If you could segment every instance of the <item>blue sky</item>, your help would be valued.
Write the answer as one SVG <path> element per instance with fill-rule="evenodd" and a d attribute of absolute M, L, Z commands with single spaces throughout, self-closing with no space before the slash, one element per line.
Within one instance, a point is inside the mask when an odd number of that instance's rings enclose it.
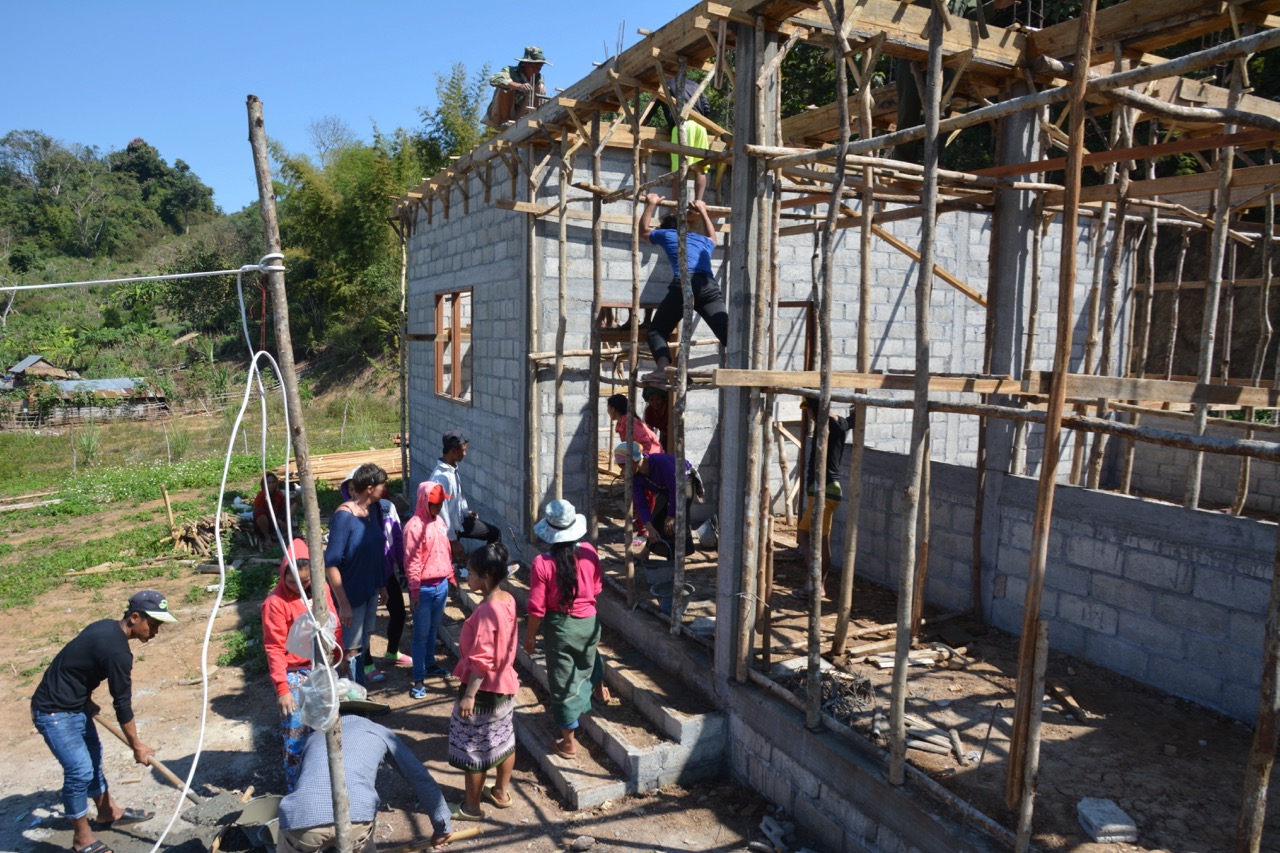
<path fill-rule="evenodd" d="M 103 151 L 123 148 L 137 136 L 158 148 L 167 162 L 182 158 L 215 192 L 215 203 L 231 213 L 257 198 L 247 132 L 246 95 L 262 98 L 267 132 L 293 153 L 309 152 L 308 124 L 325 116 L 337 116 L 367 140 L 375 123 L 382 131 L 420 127 L 419 108 L 435 106 L 436 76 L 461 61 L 472 74 L 487 62 L 493 68 L 510 63 L 529 43 L 541 46 L 554 66 L 545 71 L 549 88 L 563 88 L 582 78 L 617 45 L 621 24 L 624 49 L 638 41 L 637 28 L 656 29 L 693 5 L 694 0 L 648 0 L 639 4 L 595 0 L 419 2 L 364 0 L 360 3 L 226 0 L 146 2 L 115 0 L 20 0 L 5 5 L 5 46 L 0 52 L 0 136 L 12 130 L 39 130 L 62 141 L 96 146 Z"/>

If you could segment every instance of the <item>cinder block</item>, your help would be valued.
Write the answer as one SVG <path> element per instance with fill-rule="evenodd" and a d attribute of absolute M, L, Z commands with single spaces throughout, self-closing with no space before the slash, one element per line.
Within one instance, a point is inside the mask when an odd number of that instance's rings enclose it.
<path fill-rule="evenodd" d="M 1146 651 L 1138 646 L 1121 639 L 1097 634 L 1086 634 L 1084 644 L 1084 656 L 1089 659 L 1111 670 L 1143 681 L 1148 668 L 1149 657 Z"/>
<path fill-rule="evenodd" d="M 1176 660 L 1185 656 L 1184 632 L 1155 620 L 1131 613 L 1120 613 L 1117 637 L 1144 649 L 1157 650 L 1161 656 Z"/>
<path fill-rule="evenodd" d="M 1168 594 L 1160 594 L 1157 598 L 1153 611 L 1154 617 L 1178 630 L 1189 631 L 1213 637 L 1225 637 L 1229 629 L 1229 611 L 1222 607 L 1185 597 Z"/>
<path fill-rule="evenodd" d="M 1147 587 L 1105 574 L 1098 573 L 1092 578 L 1091 595 L 1097 601 L 1114 606 L 1123 611 L 1144 615 L 1151 614 L 1155 596 L 1154 592 Z"/>
<path fill-rule="evenodd" d="M 1200 567 L 1196 570 L 1194 591 L 1196 598 L 1225 605 L 1237 610 L 1258 614 L 1266 614 L 1270 590 L 1270 584 L 1228 571 L 1219 571 Z"/>
<path fill-rule="evenodd" d="M 1188 666 L 1185 661 L 1177 661 L 1152 655 L 1149 659 L 1147 668 L 1148 676 L 1143 680 L 1170 693 L 1213 707 L 1219 706 L 1223 681 L 1213 673 Z"/>
<path fill-rule="evenodd" d="M 1188 641 L 1186 657 L 1188 664 L 1214 673 L 1226 682 L 1255 688 L 1259 683 L 1262 665 L 1260 648 L 1248 649 L 1229 643 L 1205 639 Z"/>
<path fill-rule="evenodd" d="M 1157 587 L 1183 593 L 1190 592 L 1195 578 L 1192 566 L 1175 559 L 1141 551 L 1130 551 L 1124 555 L 1123 563 L 1124 567 L 1123 573 L 1126 578 Z"/>
<path fill-rule="evenodd" d="M 1115 635 L 1119 614 L 1116 609 L 1084 597 L 1063 593 L 1058 595 L 1057 612 L 1058 618 L 1106 635 Z"/>

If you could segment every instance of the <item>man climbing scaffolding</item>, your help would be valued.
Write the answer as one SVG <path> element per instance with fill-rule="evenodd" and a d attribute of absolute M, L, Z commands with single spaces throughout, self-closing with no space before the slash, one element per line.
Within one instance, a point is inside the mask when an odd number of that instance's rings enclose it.
<path fill-rule="evenodd" d="M 655 370 L 642 378 L 647 382 L 666 382 L 666 368 L 672 363 L 667 338 L 682 318 L 684 305 L 679 262 L 679 239 L 676 214 L 670 214 L 663 217 L 658 228 L 653 228 L 651 222 L 653 213 L 662 200 L 655 192 L 646 195 L 646 207 L 639 221 L 641 235 L 665 250 L 674 271 L 674 276 L 663 299 L 654 315 L 647 333 L 648 344 L 656 364 Z M 728 316 L 724 298 L 714 278 L 711 263 L 712 254 L 717 244 L 716 229 L 704 202 L 697 201 L 692 204 L 687 241 L 687 258 L 695 309 L 710 327 L 722 346 L 727 342 Z M 688 329 L 682 333 L 687 339 L 691 339 Z"/>

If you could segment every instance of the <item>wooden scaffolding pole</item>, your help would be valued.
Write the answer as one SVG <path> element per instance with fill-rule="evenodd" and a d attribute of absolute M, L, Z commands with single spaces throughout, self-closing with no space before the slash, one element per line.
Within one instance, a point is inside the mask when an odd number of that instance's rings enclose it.
<path fill-rule="evenodd" d="M 845 545 L 836 609 L 837 621 L 832 643 L 832 656 L 844 655 L 851 614 L 855 582 L 860 511 L 863 493 L 862 466 L 865 454 L 868 406 L 856 405 L 852 408 L 853 418 L 849 470 L 849 488 L 846 501 Z M 874 190 L 875 170 L 870 165 L 862 167 L 859 296 L 856 366 L 859 373 L 869 372 L 871 362 L 870 319 L 873 231 L 875 212 Z M 872 134 L 872 73 L 881 53 L 878 44 L 864 51 L 859 92 L 859 126 L 861 136 Z M 841 139 L 849 139 L 850 121 L 847 97 L 840 105 Z"/>
<path fill-rule="evenodd" d="M 1280 738 L 1280 536 L 1278 536 L 1265 630 L 1258 717 L 1246 767 L 1243 789 L 1243 797 L 1233 849 L 1234 853 L 1258 853 L 1264 829 L 1269 783 Z"/>
<path fill-rule="evenodd" d="M 1040 610 L 1047 562 L 1050 527 L 1060 458 L 1061 419 L 1056 417 L 1046 417 L 1043 455 L 1038 486 L 1019 657 L 1019 674 L 1005 793 L 1005 804 L 1011 809 L 1020 801 L 1025 787 L 1025 763 L 1033 705 L 1042 702 L 1042 695 L 1034 692 L 1034 663 L 1039 636 Z M 1097 0 L 1085 0 L 1079 19 L 1076 64 L 1071 84 L 1070 118 L 1066 176 L 1066 195 L 1062 218 L 1061 256 L 1053 375 L 1047 411 L 1054 416 L 1062 412 L 1066 397 L 1067 376 L 1074 323 L 1074 292 L 1077 271 L 1075 250 L 1084 140 L 1085 100 L 1089 58 L 1092 54 L 1093 30 Z"/>
<path fill-rule="evenodd" d="M 627 373 L 628 417 L 626 432 L 626 440 L 628 447 L 634 442 L 634 426 L 637 413 L 637 378 L 639 359 L 640 296 L 641 296 L 639 235 L 642 210 L 640 206 L 641 199 L 638 193 L 632 208 L 631 247 L 631 303 L 628 319 L 630 342 Z M 624 470 L 624 555 L 628 609 L 634 608 L 638 601 L 636 585 L 636 559 L 630 546 L 632 541 L 634 512 L 632 504 L 634 476 L 633 466 L 625 463 Z M 638 186 L 641 180 L 640 127 L 640 90 L 636 89 L 636 105 L 629 112 L 632 122 L 632 170 L 633 180 Z"/>
<path fill-rule="evenodd" d="M 559 180 L 557 206 L 558 216 L 558 263 L 557 320 L 555 346 L 554 409 L 554 468 L 552 474 L 552 497 L 558 500 L 563 498 L 563 488 L 565 457 L 564 416 L 564 355 L 567 326 L 568 285 L 567 280 L 567 222 L 570 158 L 572 151 L 570 133 L 561 134 L 559 152 Z M 593 459 L 591 467 L 596 467 Z"/>
<path fill-rule="evenodd" d="M 917 531 L 922 484 L 931 434 L 929 414 L 929 371 L 931 360 L 930 322 L 938 195 L 937 168 L 940 150 L 939 127 L 941 109 L 943 18 L 936 3 L 930 19 L 929 52 L 925 90 L 924 181 L 921 194 L 923 212 L 920 239 L 920 261 L 916 285 L 915 316 L 916 369 L 910 453 L 907 467 L 900 571 L 898 579 L 897 629 L 890 718 L 891 734 L 889 777 L 890 784 L 901 785 L 905 780 L 906 746 L 905 711 L 909 654 L 912 641 L 912 623 L 916 565 Z"/>
<path fill-rule="evenodd" d="M 324 554 L 324 545 L 314 477 L 311 470 L 309 446 L 293 355 L 284 270 L 277 262 L 276 268 L 268 271 L 268 285 L 272 300 L 278 360 L 293 435 L 292 439 L 301 490 L 300 494 L 306 523 L 308 549 L 313 554 Z M 261 100 L 250 94 L 247 99 L 249 137 L 253 153 L 267 254 L 283 258 Z M 336 845 L 339 853 L 352 853 L 353 842 L 346 785 L 336 782 L 331 786 Z M 342 750 L 341 724 L 340 719 L 325 733 L 330 780 L 346 780 Z M 324 625 L 330 619 L 325 571 L 312 572 L 312 612 L 318 624 Z"/>
<path fill-rule="evenodd" d="M 1214 201 L 1213 231 L 1211 237 L 1203 310 L 1197 377 L 1200 383 L 1211 381 L 1213 369 L 1213 356 L 1217 331 L 1219 302 L 1223 275 L 1223 265 L 1230 219 L 1231 182 L 1234 165 L 1235 146 L 1224 146 L 1220 151 L 1218 162 L 1218 185 Z M 1193 455 L 1188 466 L 1184 503 L 1187 508 L 1194 509 L 1199 506 L 1203 465 L 1203 455 L 1198 453 Z M 1241 92 L 1241 62 L 1233 63 L 1227 108 L 1236 108 Z M 1205 436 L 1209 406 L 1203 402 L 1194 406 L 1196 435 Z M 1223 131 L 1229 134 L 1235 131 L 1234 125 L 1226 125 Z"/>
<path fill-rule="evenodd" d="M 407 327 L 407 245 L 411 230 L 408 209 L 402 211 L 400 226 L 397 230 L 400 238 L 401 258 L 401 294 L 399 316 L 400 422 L 400 435 L 402 496 L 409 503 L 412 479 L 409 455 L 407 348 L 408 344 Z"/>
<path fill-rule="evenodd" d="M 670 634 L 679 637 L 685 604 L 684 586 L 686 550 L 686 533 L 689 529 L 689 477 L 684 462 L 686 458 L 685 435 L 685 413 L 687 408 L 689 345 L 693 341 L 694 303 L 691 275 L 688 265 L 688 206 L 687 191 L 688 159 L 682 149 L 677 155 L 677 198 L 678 270 L 683 303 L 683 313 L 679 336 L 682 344 L 678 348 L 672 435 L 672 454 L 675 458 L 676 506 L 668 508 L 668 516 L 675 519 L 672 541 L 673 581 Z M 686 138 L 685 123 L 679 120 L 686 97 L 687 60 L 681 56 L 676 80 L 677 108 L 674 112 L 677 119 L 677 137 L 679 146 L 684 149 Z"/>
<path fill-rule="evenodd" d="M 599 194 L 592 194 L 592 276 L 593 286 L 589 327 L 592 366 L 601 365 L 601 346 L 600 319 L 603 284 L 603 249 L 602 220 L 603 204 Z M 588 496 L 586 513 L 589 537 L 595 542 L 598 537 L 599 513 L 599 442 L 600 388 L 598 382 L 591 380 L 588 384 L 588 422 L 590 426 L 588 438 Z M 602 180 L 602 153 L 606 144 L 601 139 L 601 119 L 599 111 L 594 111 L 591 122 L 592 182 L 598 186 Z"/>

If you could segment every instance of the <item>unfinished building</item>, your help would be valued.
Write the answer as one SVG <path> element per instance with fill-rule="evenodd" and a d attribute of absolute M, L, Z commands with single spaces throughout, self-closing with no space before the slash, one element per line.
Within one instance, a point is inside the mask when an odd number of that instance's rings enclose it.
<path fill-rule="evenodd" d="M 829 850 L 1027 850 L 1036 828 L 1033 808 L 1049 647 L 1256 727 L 1223 831 L 1197 838 L 1197 849 L 1260 849 L 1276 730 L 1276 609 L 1277 393 L 1269 307 L 1280 107 L 1249 92 L 1248 59 L 1280 45 L 1275 0 L 1216 4 L 1195 0 L 1130 0 L 1040 29 L 885 0 L 704 0 L 403 197 L 393 215 L 407 246 L 408 405 L 414 482 L 430 474 L 442 430 L 460 427 L 472 441 L 465 472 L 470 500 L 521 540 L 554 496 L 582 506 L 600 538 L 626 543 L 631 521 L 599 512 L 612 434 L 602 400 L 619 389 L 637 406 L 637 377 L 648 370 L 641 323 L 671 281 L 667 261 L 636 233 L 643 192 L 671 185 L 670 153 L 728 166 L 711 208 L 724 227 L 714 267 L 730 303 L 729 343 L 721 351 L 702 323 L 683 333 L 672 390 L 672 451 L 697 463 L 715 500 L 686 524 L 719 512 L 719 559 L 693 577 L 678 546 L 673 569 L 674 616 L 657 613 L 674 639 L 660 643 L 633 611 L 643 571 L 622 547 L 612 573 L 626 605 L 601 613 L 728 716 L 727 767 L 783 806 Z M 925 604 L 1019 637 L 1006 755 L 1000 755 L 1005 815 L 984 816 L 909 760 L 912 644 L 922 637 Z M 792 517 L 806 452 L 826 453 L 822 430 L 810 446 L 796 404 L 809 397 L 823 423 L 833 406 L 855 412 L 846 495 L 832 524 L 840 591 L 782 630 L 773 516 Z M 884 636 L 897 661 L 883 701 L 882 749 L 824 710 L 819 656 L 857 673 L 857 637 Z M 783 57 L 800 43 L 820 46 L 838 67 L 835 102 L 782 118 Z M 730 128 L 696 115 L 662 83 L 691 73 L 731 95 Z M 940 149 L 958 132 L 990 126 L 995 163 L 973 172 L 940 168 Z M 895 591 L 893 625 L 851 628 L 856 574 Z M 708 126 L 709 149 L 680 147 L 645 122 L 651 99 Z M 923 121 L 901 127 L 894 99 L 906 75 L 919 82 Z M 772 663 L 800 654 L 801 696 L 779 687 Z M 1176 153 L 1196 158 L 1194 173 L 1157 178 L 1155 160 Z M 1085 150 L 1085 124 L 1107 121 L 1109 144 Z M 900 60 L 897 87 L 874 73 L 882 56 Z M 695 609 L 683 583 L 712 592 Z M 896 158 L 919 140 L 916 161 Z M 1200 78 L 1216 67 L 1225 86 Z M 819 580 L 816 555 L 804 571 Z"/>

